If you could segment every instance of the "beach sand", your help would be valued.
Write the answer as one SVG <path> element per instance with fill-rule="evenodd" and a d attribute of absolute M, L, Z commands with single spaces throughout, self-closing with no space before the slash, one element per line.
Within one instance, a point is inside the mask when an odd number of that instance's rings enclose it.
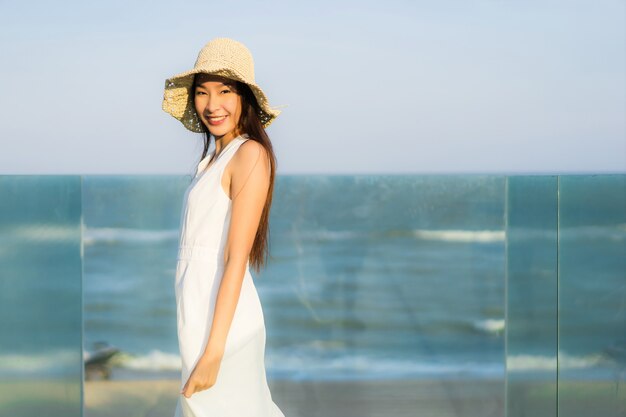
<path fill-rule="evenodd" d="M 81 391 L 80 376 L 63 379 L 19 379 L 11 380 L 5 377 L 0 380 L 0 416 L 5 417 L 39 416 L 44 417 L 57 417 L 80 416 L 81 406 Z"/>
<path fill-rule="evenodd" d="M 348 381 L 280 381 L 274 380 L 269 382 L 273 398 L 287 417 L 371 417 L 375 416 L 396 417 L 412 416 L 431 417 L 502 417 L 504 413 L 504 381 L 438 380 Z M 178 380 L 162 380 L 131 380 L 89 381 L 85 382 L 85 417 L 173 417 L 180 383 Z"/>
<path fill-rule="evenodd" d="M 498 417 L 505 416 L 504 391 L 504 380 L 446 380 L 434 379 L 430 380 L 344 381 L 283 381 L 273 380 L 269 382 L 273 398 L 287 417 Z M 85 385 L 85 417 L 173 417 L 179 384 L 178 380 L 161 379 L 157 380 L 133 380 L 87 381 Z M 560 381 L 559 386 L 559 407 L 561 414 L 570 417 L 587 417 L 591 416 L 626 417 L 626 387 L 610 381 Z M 537 415 L 532 411 L 556 410 L 556 404 L 554 384 L 533 382 L 524 387 L 518 383 L 514 399 L 509 405 L 509 415 Z"/>
<path fill-rule="evenodd" d="M 269 384 L 275 401 L 287 417 L 464 417 L 504 417 L 504 380 L 434 380 L 341 381 L 290 381 L 270 380 Z M 180 383 L 177 378 L 148 379 L 89 380 L 84 383 L 84 417 L 173 417 Z M 0 381 L 0 416 L 27 416 L 64 417 L 80 415 L 80 384 L 70 380 L 65 382 L 37 380 L 33 381 Z M 626 384 L 622 381 L 618 384 L 614 381 L 559 381 L 559 414 L 571 417 L 626 417 Z M 529 383 L 516 382 L 514 390 L 509 393 L 509 416 L 544 415 L 546 410 L 556 410 L 555 384 L 537 382 Z"/>
<path fill-rule="evenodd" d="M 558 399 L 556 392 L 557 388 L 554 382 L 510 382 L 507 408 L 509 412 L 508 415 L 513 417 L 524 416 L 535 416 L 556 415 L 557 407 L 559 416 L 576 417 L 626 417 L 626 387 L 623 382 L 600 380 L 560 380 L 558 384 Z"/>

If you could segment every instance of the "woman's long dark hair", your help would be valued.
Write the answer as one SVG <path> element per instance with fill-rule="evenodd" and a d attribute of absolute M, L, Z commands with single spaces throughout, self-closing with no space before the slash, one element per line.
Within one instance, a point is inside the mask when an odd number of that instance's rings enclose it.
<path fill-rule="evenodd" d="M 264 206 L 259 224 L 250 254 L 249 261 L 254 269 L 258 273 L 265 264 L 269 255 L 269 218 L 273 195 L 275 174 L 277 162 L 270 139 L 265 130 L 258 115 L 260 110 L 257 100 L 249 86 L 247 84 L 234 80 L 228 80 L 224 84 L 230 84 L 241 98 L 241 115 L 237 127 L 237 134 L 248 134 L 249 138 L 261 144 L 266 151 L 269 158 L 271 167 L 270 174 L 270 183 L 266 200 Z M 211 135 L 207 127 L 201 122 L 204 132 L 204 147 L 201 159 L 206 158 L 211 140 Z M 195 79 L 192 88 L 192 97 L 195 90 Z"/>

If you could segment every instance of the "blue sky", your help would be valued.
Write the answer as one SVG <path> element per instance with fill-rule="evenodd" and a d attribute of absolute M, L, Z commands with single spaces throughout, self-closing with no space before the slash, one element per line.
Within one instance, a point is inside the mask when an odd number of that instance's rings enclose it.
<path fill-rule="evenodd" d="M 254 54 L 257 83 L 266 91 L 273 106 L 287 106 L 268 131 L 278 157 L 278 174 L 335 173 L 557 173 L 626 172 L 626 0 L 576 1 L 329 1 L 303 2 L 117 1 L 11 2 L 0 0 L 0 73 L 4 81 L 0 104 L 0 174 L 190 174 L 202 151 L 201 135 L 186 131 L 181 124 L 160 109 L 165 78 L 193 67 L 198 51 L 212 38 L 226 36 L 243 42 Z"/>

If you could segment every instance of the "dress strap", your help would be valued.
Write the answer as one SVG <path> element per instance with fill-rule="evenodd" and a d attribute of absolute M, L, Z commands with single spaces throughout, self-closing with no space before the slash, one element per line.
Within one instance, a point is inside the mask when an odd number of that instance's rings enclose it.
<path fill-rule="evenodd" d="M 226 145 L 226 148 L 221 151 L 216 160 L 212 162 L 207 170 L 207 166 L 215 154 L 215 150 L 211 151 L 208 155 L 199 162 L 197 168 L 196 173 L 196 177 L 200 175 L 203 171 L 208 170 L 214 170 L 216 165 L 220 165 L 225 168 L 226 163 L 232 156 L 238 147 L 247 140 L 250 138 L 247 134 L 243 134 L 234 139 Z"/>
<path fill-rule="evenodd" d="M 240 136 L 236 138 L 232 142 L 228 144 L 226 149 L 220 154 L 215 162 L 216 166 L 218 164 L 220 165 L 216 167 L 216 170 L 222 171 L 235 154 L 238 149 L 244 142 L 248 140 L 248 137 Z M 212 165 L 209 169 L 213 169 Z"/>

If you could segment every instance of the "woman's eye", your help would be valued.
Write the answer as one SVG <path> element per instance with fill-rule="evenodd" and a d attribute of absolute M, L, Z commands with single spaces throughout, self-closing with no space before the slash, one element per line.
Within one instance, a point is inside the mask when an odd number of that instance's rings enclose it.
<path fill-rule="evenodd" d="M 221 93 L 226 93 L 230 92 L 230 90 L 222 90 Z"/>
<path fill-rule="evenodd" d="M 200 95 L 205 93 L 201 91 L 196 91 L 196 95 Z"/>

